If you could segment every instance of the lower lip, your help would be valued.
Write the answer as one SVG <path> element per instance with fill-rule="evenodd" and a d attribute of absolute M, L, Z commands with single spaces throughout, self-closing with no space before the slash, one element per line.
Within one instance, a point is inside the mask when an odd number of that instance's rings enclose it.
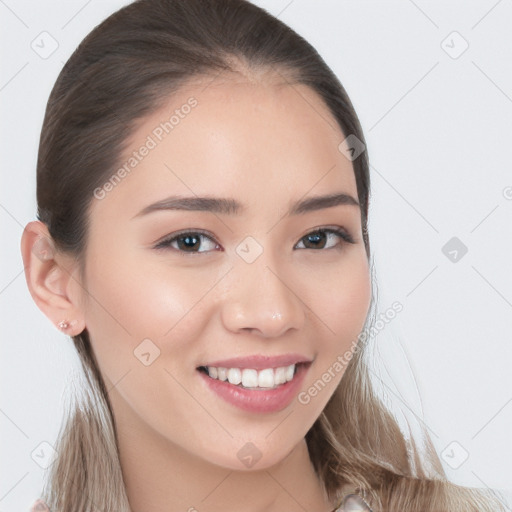
<path fill-rule="evenodd" d="M 299 365 L 293 379 L 281 385 L 274 389 L 260 390 L 250 390 L 231 384 L 227 381 L 223 381 L 211 378 L 205 373 L 198 370 L 201 376 L 208 386 L 213 391 L 227 402 L 245 411 L 257 413 L 268 413 L 277 412 L 288 406 L 296 395 L 303 382 L 311 363 Z"/>

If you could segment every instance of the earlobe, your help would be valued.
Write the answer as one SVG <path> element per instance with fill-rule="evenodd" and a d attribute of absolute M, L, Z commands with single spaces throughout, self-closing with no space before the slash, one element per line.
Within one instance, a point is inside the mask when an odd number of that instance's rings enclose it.
<path fill-rule="evenodd" d="M 62 331 L 71 336 L 78 334 L 84 329 L 82 313 L 73 302 L 68 294 L 68 284 L 73 278 L 68 270 L 63 264 L 64 257 L 59 257 L 51 237 L 45 224 L 39 221 L 32 221 L 25 227 L 21 241 L 21 249 L 27 286 L 34 301 L 41 311 Z"/>

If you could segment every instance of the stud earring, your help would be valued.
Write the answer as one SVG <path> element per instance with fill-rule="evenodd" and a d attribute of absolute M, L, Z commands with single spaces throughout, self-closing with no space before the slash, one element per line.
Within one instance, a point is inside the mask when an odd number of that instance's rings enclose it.
<path fill-rule="evenodd" d="M 58 325 L 59 329 L 60 329 L 64 331 L 66 330 L 77 323 L 77 320 L 72 320 L 74 321 L 69 322 L 66 320 L 62 320 Z"/>

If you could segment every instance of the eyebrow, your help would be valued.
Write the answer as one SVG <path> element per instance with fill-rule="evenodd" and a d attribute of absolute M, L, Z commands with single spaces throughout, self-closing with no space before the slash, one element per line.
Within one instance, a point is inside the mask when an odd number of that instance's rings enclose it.
<path fill-rule="evenodd" d="M 233 198 L 171 196 L 149 205 L 144 208 L 131 219 L 140 217 L 156 211 L 167 210 L 202 211 L 230 215 L 239 214 L 245 210 L 244 206 Z M 315 196 L 300 200 L 292 204 L 288 212 L 289 215 L 293 215 L 304 214 L 309 212 L 341 205 L 351 205 L 360 206 L 358 201 L 350 195 L 345 193 L 338 193 L 329 195 Z"/>

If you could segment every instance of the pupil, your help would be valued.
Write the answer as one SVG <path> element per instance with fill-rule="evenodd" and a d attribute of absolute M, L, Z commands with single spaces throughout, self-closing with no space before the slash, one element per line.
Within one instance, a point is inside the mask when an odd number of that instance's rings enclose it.
<path fill-rule="evenodd" d="M 199 238 L 196 236 L 186 236 L 179 239 L 180 240 L 184 241 L 185 247 L 189 249 L 194 248 L 194 246 L 198 244 Z M 193 240 L 193 242 L 190 241 Z"/>
<path fill-rule="evenodd" d="M 319 238 L 325 235 L 322 233 L 318 233 L 316 234 L 308 235 L 308 237 L 306 237 L 310 240 L 312 239 L 314 240 L 313 244 L 316 246 L 320 245 L 322 244 L 318 244 Z"/>

